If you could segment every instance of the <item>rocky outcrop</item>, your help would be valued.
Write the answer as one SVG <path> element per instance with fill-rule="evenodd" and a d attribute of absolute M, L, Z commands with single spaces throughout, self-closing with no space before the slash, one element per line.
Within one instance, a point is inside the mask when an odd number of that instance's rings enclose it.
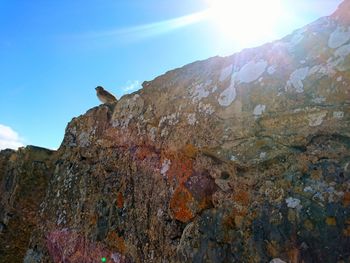
<path fill-rule="evenodd" d="M 282 39 L 258 48 L 248 49 L 227 58 L 217 57 L 194 63 L 169 72 L 149 82 L 144 82 L 142 90 L 123 97 L 111 107 L 102 105 L 71 121 L 67 127 L 63 143 L 55 155 L 53 172 L 39 214 L 41 225 L 35 225 L 24 262 L 118 262 L 350 262 L 350 41 L 349 1 L 345 1 L 332 16 L 322 18 Z"/>
<path fill-rule="evenodd" d="M 29 146 L 16 152 L 11 150 L 5 150 L 0 152 L 0 225 L 0 262 L 22 262 L 29 244 L 29 239 L 32 232 L 40 223 L 38 214 L 39 206 L 44 199 L 48 183 L 53 171 L 52 158 L 53 154 L 52 151 L 37 147 Z"/>

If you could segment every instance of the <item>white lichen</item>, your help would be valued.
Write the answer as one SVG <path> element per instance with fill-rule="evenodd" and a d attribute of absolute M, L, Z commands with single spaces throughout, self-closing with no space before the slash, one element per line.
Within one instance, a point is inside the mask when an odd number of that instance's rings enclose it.
<path fill-rule="evenodd" d="M 67 214 L 65 210 L 61 211 L 63 212 L 57 211 L 58 216 L 57 221 L 56 220 L 57 225 L 66 224 L 66 218 Z"/>
<path fill-rule="evenodd" d="M 232 161 L 236 161 L 237 159 L 237 157 L 235 155 L 231 155 L 230 160 Z"/>
<path fill-rule="evenodd" d="M 325 199 L 322 193 L 318 192 L 317 192 L 313 195 L 312 200 L 319 202 L 324 202 L 325 200 Z"/>
<path fill-rule="evenodd" d="M 348 56 L 350 53 L 350 44 L 349 44 L 342 46 L 337 49 L 334 53 L 335 56 L 338 57 L 344 58 Z"/>
<path fill-rule="evenodd" d="M 309 67 L 305 67 L 296 70 L 291 74 L 288 82 L 287 85 L 288 86 L 292 85 L 298 94 L 304 92 L 304 85 L 302 81 L 306 78 L 309 72 Z"/>
<path fill-rule="evenodd" d="M 287 263 L 279 258 L 275 258 L 273 259 L 268 263 Z"/>
<path fill-rule="evenodd" d="M 307 118 L 309 122 L 309 126 L 314 127 L 321 125 L 323 122 L 323 121 L 327 114 L 327 112 L 319 112 L 315 113 L 309 114 Z"/>
<path fill-rule="evenodd" d="M 208 104 L 203 104 L 205 103 L 200 102 L 198 106 L 198 111 L 202 113 L 210 115 L 214 113 L 215 111 L 212 105 Z"/>
<path fill-rule="evenodd" d="M 161 137 L 167 137 L 169 134 L 169 132 L 167 128 L 165 128 L 161 130 Z"/>
<path fill-rule="evenodd" d="M 335 75 L 337 71 L 344 71 L 341 66 L 341 65 L 344 61 L 344 57 L 339 57 L 335 59 L 329 59 L 327 63 L 327 68 L 332 71 L 330 75 L 331 76 Z"/>
<path fill-rule="evenodd" d="M 156 138 L 157 128 L 156 127 L 152 127 L 149 132 L 150 139 L 154 142 Z"/>
<path fill-rule="evenodd" d="M 195 86 L 192 93 L 192 100 L 193 102 L 197 102 L 204 98 L 208 97 L 210 93 L 206 88 L 206 85 L 202 84 L 199 84 Z"/>
<path fill-rule="evenodd" d="M 134 101 L 135 101 L 138 99 L 142 97 L 138 94 L 135 94 L 132 99 Z"/>
<path fill-rule="evenodd" d="M 220 74 L 219 81 L 222 82 L 226 80 L 232 73 L 233 67 L 233 65 L 229 65 L 231 66 L 228 66 L 223 69 L 222 70 Z"/>
<path fill-rule="evenodd" d="M 261 152 L 259 156 L 261 160 L 262 159 L 265 159 L 267 155 L 267 153 L 265 152 Z"/>
<path fill-rule="evenodd" d="M 308 75 L 310 75 L 310 76 L 318 73 L 324 75 L 329 75 L 329 73 L 330 73 L 328 68 L 327 65 L 321 64 L 320 65 L 316 65 L 312 67 L 309 71 Z"/>
<path fill-rule="evenodd" d="M 273 66 L 268 67 L 267 72 L 269 75 L 273 75 L 276 71 L 276 66 L 272 65 Z"/>
<path fill-rule="evenodd" d="M 192 125 L 196 125 L 195 124 L 197 120 L 196 119 L 196 115 L 193 113 L 189 114 L 188 114 L 187 118 L 188 124 Z"/>
<path fill-rule="evenodd" d="M 172 126 L 178 123 L 179 121 L 178 116 L 179 118 L 179 113 L 172 113 L 171 115 L 163 116 L 160 120 L 158 126 L 161 127 L 165 122 L 168 125 Z"/>
<path fill-rule="evenodd" d="M 317 98 L 313 98 L 311 101 L 315 103 L 320 104 L 326 101 L 326 98 L 324 97 L 315 97 Z"/>
<path fill-rule="evenodd" d="M 236 96 L 236 89 L 234 85 L 234 83 L 231 79 L 231 85 L 226 89 L 219 95 L 218 101 L 221 106 L 226 107 L 228 106 L 235 100 Z"/>
<path fill-rule="evenodd" d="M 237 81 L 241 83 L 250 83 L 258 79 L 265 71 L 268 65 L 268 64 L 265 60 L 261 60 L 257 62 L 251 61 L 244 65 L 239 71 L 236 76 Z"/>
<path fill-rule="evenodd" d="M 165 159 L 162 164 L 162 166 L 160 172 L 163 177 L 165 177 L 167 173 L 170 168 L 171 162 L 169 159 Z"/>
<path fill-rule="evenodd" d="M 348 172 L 350 169 L 349 170 L 350 166 L 350 162 L 347 162 L 344 166 L 344 171 Z"/>
<path fill-rule="evenodd" d="M 347 29 L 341 26 L 338 26 L 335 31 L 331 33 L 328 42 L 328 46 L 333 49 L 337 48 L 343 45 L 350 40 L 350 27 Z"/>
<path fill-rule="evenodd" d="M 264 113 L 266 109 L 266 105 L 258 104 L 254 109 L 253 114 L 256 118 L 257 117 L 263 114 L 263 111 Z"/>
<path fill-rule="evenodd" d="M 76 126 L 72 126 L 74 127 L 68 129 L 68 132 L 72 134 L 72 135 L 76 135 L 77 133 L 77 131 Z"/>
<path fill-rule="evenodd" d="M 342 119 L 344 116 L 344 112 L 342 111 L 337 111 L 333 112 L 333 118 L 338 119 Z"/>
<path fill-rule="evenodd" d="M 78 145 L 81 147 L 86 147 L 90 145 L 90 134 L 88 132 L 84 132 L 84 131 L 80 133 L 78 137 Z"/>
<path fill-rule="evenodd" d="M 160 218 L 162 217 L 164 213 L 162 209 L 160 208 L 158 208 L 157 213 L 157 217 Z"/>
<path fill-rule="evenodd" d="M 312 187 L 310 186 L 306 186 L 308 187 L 305 187 L 303 191 L 307 193 L 314 193 L 314 191 Z"/>
<path fill-rule="evenodd" d="M 290 41 L 290 44 L 289 49 L 292 49 L 301 42 L 304 38 L 304 34 L 306 31 L 306 29 L 305 28 L 301 28 L 303 29 L 296 30 L 293 35 Z"/>
<path fill-rule="evenodd" d="M 128 128 L 130 122 L 133 118 L 133 115 L 131 114 L 127 114 L 125 118 L 120 120 L 119 125 L 122 129 L 124 129 Z"/>
<path fill-rule="evenodd" d="M 123 116 L 119 119 L 114 119 L 112 122 L 112 127 L 119 127 L 123 129 L 129 128 L 128 127 L 129 125 L 131 120 L 133 119 L 133 115 L 129 113 L 124 116 Z"/>
<path fill-rule="evenodd" d="M 287 207 L 295 209 L 295 208 L 299 208 L 303 207 L 301 205 L 301 201 L 299 199 L 290 197 L 285 200 L 285 201 L 287 205 Z"/>
<path fill-rule="evenodd" d="M 113 253 L 112 252 L 111 257 L 114 263 L 124 262 L 124 257 L 120 254 L 116 252 L 117 253 Z"/>

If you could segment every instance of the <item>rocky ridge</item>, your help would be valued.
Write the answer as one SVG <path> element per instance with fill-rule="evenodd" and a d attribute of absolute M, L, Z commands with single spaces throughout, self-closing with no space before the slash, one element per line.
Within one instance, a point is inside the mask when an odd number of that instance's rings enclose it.
<path fill-rule="evenodd" d="M 39 168 L 33 169 L 36 151 L 30 147 L 16 152 L 2 151 L 0 155 L 1 197 L 0 218 L 2 230 L 0 242 L 8 242 L 12 219 L 7 215 L 11 209 L 18 215 L 27 210 L 34 222 L 25 234 L 29 245 L 11 243 L 3 251 L 5 256 L 14 255 L 11 249 L 20 247 L 23 254 L 18 254 L 17 261 L 32 262 L 100 262 L 103 257 L 112 262 L 350 262 L 350 23 L 350 1 L 344 1 L 333 15 L 322 18 L 278 41 L 256 48 L 246 49 L 229 57 L 216 57 L 172 70 L 150 82 L 144 82 L 142 90 L 123 97 L 111 107 L 101 105 L 74 119 L 68 124 L 61 147 L 54 154 L 47 151 L 40 161 Z M 18 208 L 9 196 L 21 196 L 20 186 L 27 186 L 38 195 L 33 205 Z M 27 178 L 42 175 L 39 188 L 20 180 L 7 183 L 12 178 Z"/>

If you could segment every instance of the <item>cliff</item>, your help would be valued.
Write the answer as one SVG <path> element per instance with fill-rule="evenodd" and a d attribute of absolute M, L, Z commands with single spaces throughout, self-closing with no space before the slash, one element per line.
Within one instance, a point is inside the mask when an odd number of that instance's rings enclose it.
<path fill-rule="evenodd" d="M 0 177 L 2 181 L 0 214 L 1 228 L 0 259 L 4 262 L 21 262 L 25 250 L 24 262 L 156 262 L 350 262 L 350 22 L 350 1 L 344 1 L 333 15 L 322 18 L 282 39 L 256 48 L 248 49 L 228 57 L 216 57 L 172 70 L 150 82 L 144 82 L 142 90 L 123 97 L 111 107 L 101 105 L 74 119 L 68 124 L 62 144 L 54 154 L 41 150 L 42 156 L 36 156 L 37 151 L 29 147 L 16 152 L 4 151 L 0 153 Z M 16 234 L 24 240 L 18 243 L 14 234 L 16 230 L 25 231 L 26 235 Z M 27 229 L 17 220 L 34 221 Z M 16 257 L 14 250 L 22 251 Z M 7 261 L 9 254 L 13 260 Z"/>

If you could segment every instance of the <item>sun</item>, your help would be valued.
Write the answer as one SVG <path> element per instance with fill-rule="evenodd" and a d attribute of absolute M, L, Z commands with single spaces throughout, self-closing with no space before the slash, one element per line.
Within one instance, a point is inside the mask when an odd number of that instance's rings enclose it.
<path fill-rule="evenodd" d="M 208 11 L 209 13 L 209 18 L 224 37 L 228 40 L 234 41 L 241 46 L 248 46 L 274 37 L 277 30 L 282 19 L 285 14 L 281 1 L 283 0 L 207 0 L 209 7 Z"/>

